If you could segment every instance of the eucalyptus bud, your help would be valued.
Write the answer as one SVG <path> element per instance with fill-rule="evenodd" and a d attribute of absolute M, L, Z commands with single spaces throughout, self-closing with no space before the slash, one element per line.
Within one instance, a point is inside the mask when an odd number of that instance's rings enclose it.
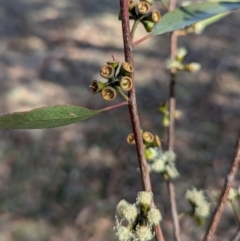
<path fill-rule="evenodd" d="M 102 67 L 100 71 L 100 75 L 104 78 L 106 79 L 110 79 L 114 77 L 115 71 L 114 67 L 111 65 L 106 65 Z"/>
<path fill-rule="evenodd" d="M 117 94 L 116 90 L 112 87 L 108 86 L 109 87 L 104 88 L 101 93 L 103 98 L 108 101 L 110 101 L 116 98 Z"/>
<path fill-rule="evenodd" d="M 94 94 L 95 94 L 102 91 L 106 86 L 107 88 L 108 83 L 106 83 L 108 82 L 104 83 L 96 80 L 95 79 L 89 87 L 92 91 Z"/>

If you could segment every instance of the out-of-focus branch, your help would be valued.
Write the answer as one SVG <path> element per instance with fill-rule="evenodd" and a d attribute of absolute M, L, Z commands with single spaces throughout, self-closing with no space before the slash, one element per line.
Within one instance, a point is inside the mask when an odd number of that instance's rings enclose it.
<path fill-rule="evenodd" d="M 174 68 L 170 68 L 170 75 L 169 96 L 169 115 L 170 121 L 168 131 L 168 150 L 170 151 L 174 151 L 175 129 L 175 108 L 176 104 L 175 93 L 175 79 L 176 73 Z M 168 188 L 169 200 L 170 198 L 171 215 L 173 224 L 173 228 L 174 236 L 175 241 L 180 241 L 180 229 L 178 215 L 176 201 L 175 196 L 174 185 L 170 179 L 167 183 Z M 170 46 L 171 60 L 175 59 L 177 47 L 177 36 L 176 32 L 171 33 Z M 173 11 L 175 8 L 176 4 L 176 0 L 170 0 L 170 2 L 169 11 Z"/>
<path fill-rule="evenodd" d="M 202 241 L 211 241 L 213 238 L 215 232 L 218 225 L 223 212 L 224 207 L 227 201 L 229 192 L 236 174 L 239 166 L 240 160 L 240 133 L 239 133 L 235 155 L 232 162 L 229 173 L 228 174 L 225 180 L 225 181 L 219 200 L 212 217 L 204 237 Z"/>

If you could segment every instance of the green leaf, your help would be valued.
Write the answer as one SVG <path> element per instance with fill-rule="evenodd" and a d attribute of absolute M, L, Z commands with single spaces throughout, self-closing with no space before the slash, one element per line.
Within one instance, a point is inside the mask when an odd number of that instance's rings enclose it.
<path fill-rule="evenodd" d="M 171 32 L 177 30 L 182 29 L 202 20 L 213 16 L 222 13 L 234 10 L 235 9 L 240 8 L 240 1 L 229 2 L 225 1 L 221 1 L 217 2 L 208 2 L 192 4 L 188 5 L 188 6 L 176 8 L 174 11 L 169 12 L 164 15 L 159 23 L 157 23 L 153 29 L 152 34 L 155 35 L 159 35 L 167 32 Z"/>
<path fill-rule="evenodd" d="M 94 116 L 100 113 L 105 110 L 93 110 L 77 106 L 65 105 L 59 105 L 53 106 L 44 107 L 23 112 L 17 112 L 8 114 L 4 114 L 0 116 L 0 129 L 36 129 L 51 128 L 58 127 L 75 123 L 86 119 Z"/>
<path fill-rule="evenodd" d="M 201 34 L 204 30 L 205 28 L 214 23 L 225 17 L 229 14 L 230 14 L 230 12 L 226 12 L 224 13 L 218 14 L 214 16 L 201 21 L 194 24 L 193 27 L 193 31 L 197 34 Z"/>

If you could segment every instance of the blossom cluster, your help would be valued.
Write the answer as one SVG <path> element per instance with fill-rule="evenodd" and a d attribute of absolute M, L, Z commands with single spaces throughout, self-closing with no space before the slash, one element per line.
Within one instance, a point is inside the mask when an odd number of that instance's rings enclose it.
<path fill-rule="evenodd" d="M 151 172 L 155 172 L 163 174 L 165 176 L 169 177 L 173 179 L 178 177 L 179 175 L 175 165 L 176 157 L 175 153 L 171 151 L 162 151 L 164 150 L 160 147 L 152 147 L 146 149 L 147 153 L 146 154 L 148 162 L 149 171 Z"/>
<path fill-rule="evenodd" d="M 116 234 L 119 240 L 120 241 L 147 241 L 153 239 L 154 233 L 152 230 L 153 225 L 158 224 L 162 219 L 161 213 L 152 203 L 152 199 L 153 193 L 141 191 L 143 192 L 139 192 L 135 203 L 133 204 L 128 203 L 126 200 L 121 200 L 118 204 L 116 210 Z"/>

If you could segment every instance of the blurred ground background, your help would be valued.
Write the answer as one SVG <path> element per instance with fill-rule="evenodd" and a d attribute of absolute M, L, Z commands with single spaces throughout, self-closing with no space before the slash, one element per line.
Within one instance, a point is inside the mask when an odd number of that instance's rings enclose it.
<path fill-rule="evenodd" d="M 80 123 L 50 130 L 6 130 L 0 132 L 0 241 L 91 241 L 116 240 L 113 228 L 115 207 L 119 200 L 124 198 L 133 203 L 137 192 L 142 189 L 134 146 L 128 146 L 125 141 L 126 137 L 131 131 L 130 122 L 126 106 Z M 0 113 L 27 110 L 48 105 L 73 104 L 95 109 L 102 108 L 111 104 L 103 101 L 100 95 L 92 95 L 88 88 L 93 79 L 100 79 L 99 70 L 113 56 L 123 62 L 123 48 L 120 23 L 117 19 L 119 8 L 119 1 L 105 0 L 90 0 L 86 1 L 74 0 L 0 0 L 0 90 L 1 96 Z M 180 213 L 189 207 L 183 199 L 186 189 L 194 185 L 203 189 L 215 190 L 220 188 L 232 157 L 240 121 L 240 85 L 239 10 L 206 29 L 203 35 L 191 35 L 179 38 L 179 46 L 187 48 L 188 52 L 186 61 L 202 63 L 202 70 L 196 74 L 181 73 L 178 77 L 177 86 L 177 107 L 183 114 L 182 118 L 176 122 L 176 151 L 178 158 L 178 166 L 181 176 L 176 182 L 176 194 Z M 165 67 L 165 62 L 169 55 L 169 34 L 150 39 L 135 49 L 135 62 L 138 102 L 142 128 L 157 134 L 164 138 L 164 130 L 161 126 L 161 116 L 157 111 L 159 104 L 167 99 L 169 77 Z M 165 182 L 157 175 L 153 175 L 152 180 L 157 206 L 161 208 L 164 219 L 162 227 L 167 240 L 172 240 L 171 229 L 171 221 Z M 237 223 L 230 208 L 227 207 L 215 240 L 229 240 L 237 229 Z M 200 240 L 203 234 L 204 228 L 199 228 L 191 219 L 187 218 L 181 222 L 183 240 Z M 137 33 L 136 39 L 145 35 L 141 28 Z M 239 186 L 239 174 L 235 184 Z M 113 103 L 121 101 L 119 97 Z"/>

